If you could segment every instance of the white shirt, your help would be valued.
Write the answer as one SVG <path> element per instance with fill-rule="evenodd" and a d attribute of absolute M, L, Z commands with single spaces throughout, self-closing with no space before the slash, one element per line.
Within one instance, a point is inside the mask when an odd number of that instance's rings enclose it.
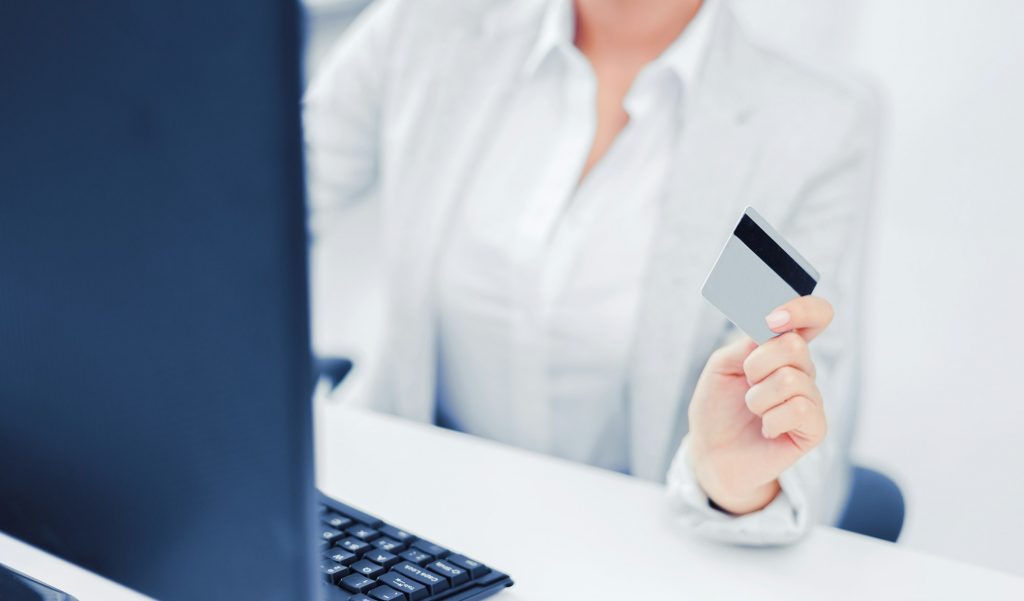
<path fill-rule="evenodd" d="M 706 37 L 706 58 L 689 63 L 670 51 L 658 61 L 676 81 L 674 97 L 657 74 L 639 78 L 628 102 L 632 124 L 578 192 L 570 185 L 551 195 L 562 212 L 553 218 L 549 244 L 529 246 L 515 238 L 495 250 L 529 248 L 542 258 L 514 264 L 500 251 L 493 258 L 457 256 L 453 224 L 470 216 L 470 211 L 539 206 L 541 170 L 501 180 L 522 190 L 498 190 L 508 207 L 472 208 L 491 185 L 480 175 L 499 153 L 514 154 L 493 141 L 523 122 L 516 87 L 532 87 L 539 103 L 546 85 L 568 98 L 572 65 L 553 51 L 571 53 L 568 20 L 554 18 L 550 3 L 568 6 L 566 0 L 380 0 L 360 15 L 331 53 L 305 99 L 307 161 L 315 227 L 321 234 L 330 211 L 372 197 L 379 216 L 378 242 L 385 290 L 379 352 L 355 355 L 357 367 L 337 398 L 420 421 L 432 421 L 438 407 L 438 318 L 447 318 L 447 359 L 460 340 L 451 324 L 492 323 L 495 331 L 479 339 L 508 348 L 512 310 L 545 317 L 536 329 L 518 332 L 549 352 L 544 364 L 558 369 L 534 383 L 534 398 L 487 402 L 472 391 L 501 388 L 484 383 L 448 384 L 444 408 L 459 410 L 472 397 L 474 405 L 457 415 L 469 430 L 495 429 L 508 438 L 534 436 L 539 447 L 554 448 L 555 424 L 568 424 L 584 452 L 601 444 L 595 423 L 577 429 L 572 421 L 602 414 L 605 423 L 618 423 L 614 403 L 584 414 L 561 413 L 553 397 L 585 401 L 566 371 L 589 360 L 606 364 L 612 352 L 588 347 L 586 357 L 552 352 L 573 333 L 591 333 L 562 315 L 585 316 L 574 302 L 598 299 L 579 283 L 601 226 L 602 204 L 643 206 L 648 193 L 634 189 L 643 178 L 667 180 L 655 203 L 657 228 L 647 257 L 643 299 L 630 322 L 592 326 L 593 330 L 617 330 L 606 339 L 630 339 L 628 376 L 619 372 L 600 389 L 628 386 L 628 458 L 631 474 L 666 483 L 679 520 L 694 530 L 721 539 L 760 545 L 796 540 L 816 520 L 830 521 L 840 509 L 850 477 L 845 467 L 856 391 L 860 268 L 876 138 L 875 105 L 863 90 L 751 43 L 725 5 L 718 1 L 713 34 Z M 825 275 L 818 290 L 836 306 L 836 320 L 811 348 L 831 425 L 827 440 L 779 477 L 783 493 L 764 510 L 736 518 L 711 509 L 687 461 L 686 444 L 679 443 L 687 402 L 710 352 L 722 344 L 728 323 L 699 296 L 699 288 L 735 218 L 747 204 L 757 206 Z M 439 276 L 459 278 L 459 263 L 477 271 L 503 265 L 536 288 L 528 307 L 519 296 L 483 297 L 480 293 L 504 290 L 499 280 L 459 298 L 468 306 L 501 308 L 496 316 L 437 308 Z M 632 154 L 618 148 L 664 145 L 661 133 L 643 128 L 644 120 L 670 104 L 676 97 L 686 112 L 674 112 L 679 143 L 668 167 L 628 161 Z M 587 105 L 552 107 L 540 126 L 522 131 L 523 155 L 559 156 L 546 144 L 581 138 L 562 122 Z M 701 20 L 714 5 L 707 5 L 674 48 L 700 47 Z M 517 380 L 521 367 L 490 366 L 508 383 Z M 560 64 L 565 68 L 561 89 L 544 79 Z M 477 405 L 506 412 L 496 417 L 472 413 Z M 555 255 L 569 258 L 565 270 L 548 267 Z M 625 282 L 630 273 L 621 264 L 606 266 Z M 644 217 L 630 224 L 603 224 L 634 232 Z M 644 88 L 652 91 L 653 109 L 643 109 Z M 572 217 L 595 214 L 598 225 Z M 345 261 L 362 262 L 366 247 Z M 593 459 L 611 466 L 621 458 Z"/>
<path fill-rule="evenodd" d="M 572 2 L 561 0 L 551 3 L 538 38 L 523 67 L 522 78 L 467 181 L 437 271 L 438 351 L 438 411 L 440 423 L 504 442 L 619 471 L 628 472 L 629 453 L 626 373 L 650 245 L 680 123 L 684 123 L 685 98 L 699 82 L 699 69 L 711 28 L 713 4 L 704 7 L 682 35 L 658 58 L 640 72 L 623 102 L 630 120 L 609 149 L 581 183 L 580 176 L 594 137 L 596 121 L 596 79 L 587 60 L 574 45 Z"/>

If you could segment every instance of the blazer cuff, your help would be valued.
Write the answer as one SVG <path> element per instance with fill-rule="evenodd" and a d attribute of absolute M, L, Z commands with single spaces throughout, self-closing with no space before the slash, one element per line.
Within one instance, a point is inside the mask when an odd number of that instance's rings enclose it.
<path fill-rule="evenodd" d="M 682 524 L 699 535 L 720 541 L 738 544 L 758 546 L 780 545 L 797 541 L 808 532 L 810 522 L 806 491 L 800 480 L 799 475 L 792 467 L 779 476 L 780 491 L 776 498 L 761 510 L 740 516 L 733 515 L 714 508 L 709 499 L 697 482 L 689 448 L 689 436 L 686 435 L 667 473 L 667 493 L 671 504 Z"/>

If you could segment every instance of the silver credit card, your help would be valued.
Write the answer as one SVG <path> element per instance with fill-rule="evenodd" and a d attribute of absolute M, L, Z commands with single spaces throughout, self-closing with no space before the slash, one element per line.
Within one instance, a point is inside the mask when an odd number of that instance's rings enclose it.
<path fill-rule="evenodd" d="M 734 324 L 760 344 L 777 335 L 766 326 L 765 318 L 771 311 L 795 297 L 812 294 L 820 275 L 768 222 L 751 207 L 747 207 L 702 287 L 702 295 L 718 309 Z"/>

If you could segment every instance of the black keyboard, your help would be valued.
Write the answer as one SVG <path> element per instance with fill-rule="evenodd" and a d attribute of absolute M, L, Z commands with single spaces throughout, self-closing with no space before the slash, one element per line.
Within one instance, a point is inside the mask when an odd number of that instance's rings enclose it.
<path fill-rule="evenodd" d="M 510 577 L 464 555 L 459 554 L 386 523 L 381 520 L 321 494 L 321 508 L 319 538 L 321 561 L 320 573 L 325 590 L 325 600 L 332 601 L 464 601 L 483 599 L 512 584 Z"/>

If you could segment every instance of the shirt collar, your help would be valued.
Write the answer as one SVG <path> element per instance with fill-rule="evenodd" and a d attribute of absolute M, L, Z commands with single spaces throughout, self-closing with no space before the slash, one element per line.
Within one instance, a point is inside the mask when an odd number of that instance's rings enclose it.
<path fill-rule="evenodd" d="M 674 71 L 683 82 L 693 82 L 698 78 L 709 47 L 720 2 L 716 0 L 703 0 L 700 9 L 682 33 L 652 64 L 657 65 L 663 65 Z"/>
<path fill-rule="evenodd" d="M 558 48 L 573 43 L 574 32 L 575 28 L 572 0 L 549 0 L 544 11 L 538 36 L 530 52 L 524 65 L 524 74 L 531 75 L 536 72 L 550 54 Z"/>
<path fill-rule="evenodd" d="M 682 33 L 651 65 L 662 65 L 670 69 L 684 82 L 690 82 L 697 79 L 709 46 L 721 0 L 704 0 L 698 12 Z M 543 15 L 539 33 L 524 65 L 524 73 L 528 75 L 535 73 L 551 53 L 559 48 L 565 49 L 573 44 L 575 25 L 575 18 L 572 0 L 549 0 Z"/>

